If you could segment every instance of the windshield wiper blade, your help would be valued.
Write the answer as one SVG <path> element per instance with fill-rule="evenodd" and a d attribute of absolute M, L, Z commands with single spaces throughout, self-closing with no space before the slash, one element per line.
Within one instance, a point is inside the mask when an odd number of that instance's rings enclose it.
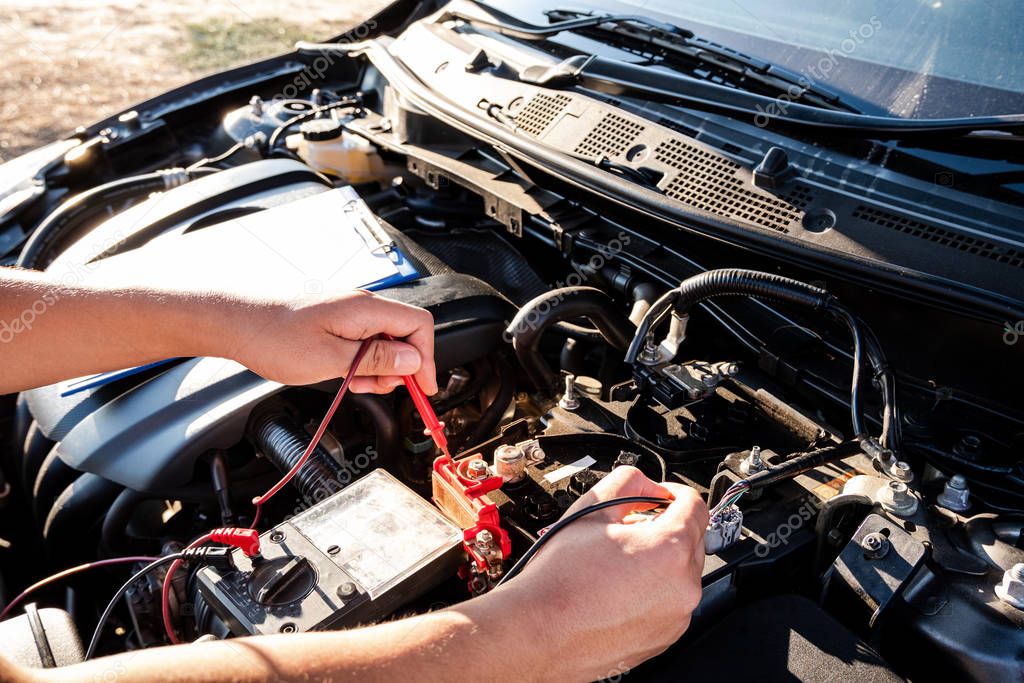
<path fill-rule="evenodd" d="M 519 80 L 550 88 L 580 87 L 615 96 L 628 96 L 707 111 L 719 112 L 751 122 L 761 127 L 795 127 L 861 136 L 871 139 L 893 140 L 964 136 L 974 133 L 1000 131 L 1011 144 L 1024 141 L 1024 114 L 1017 114 L 939 119 L 910 119 L 870 115 L 819 107 L 750 92 L 676 72 L 604 58 L 593 54 L 578 54 L 560 62 L 528 66 L 519 73 Z M 532 36 L 531 40 L 542 40 L 564 30 L 567 23 L 578 28 L 582 25 L 595 26 L 609 23 L 623 25 L 631 20 L 624 15 L 602 15 L 572 19 L 543 26 L 525 23 L 475 1 L 492 17 L 484 18 L 451 9 L 440 16 L 440 21 L 456 20 L 512 37 Z M 692 36 L 692 32 L 658 22 L 652 19 L 627 15 L 632 19 L 656 28 L 664 34 Z"/>
<path fill-rule="evenodd" d="M 874 139 L 905 139 L 937 135 L 956 136 L 999 130 L 1007 142 L 1020 142 L 1024 137 L 1024 114 L 1018 114 L 940 119 L 906 119 L 842 112 L 789 102 L 782 108 L 774 98 L 743 91 L 683 75 L 591 55 L 577 55 L 555 64 L 540 64 L 527 67 L 519 73 L 519 80 L 551 88 L 579 87 L 614 96 L 624 96 L 710 111 L 716 111 L 752 122 L 760 127 L 789 126 L 826 130 L 836 133 L 854 134 Z"/>
<path fill-rule="evenodd" d="M 603 41 L 614 40 L 617 48 L 630 49 L 630 43 L 643 45 L 659 56 L 662 64 L 673 68 L 704 69 L 716 72 L 721 78 L 731 80 L 738 87 L 756 85 L 795 101 L 803 101 L 814 106 L 859 113 L 858 109 L 842 99 L 840 95 L 811 83 L 799 75 L 766 61 L 754 58 L 698 36 L 691 30 L 645 16 L 632 14 L 597 14 L 571 9 L 555 9 L 544 12 L 553 23 L 543 26 L 523 22 L 476 2 L 493 18 L 449 9 L 441 16 L 441 21 L 455 20 L 517 39 L 533 42 L 544 41 L 563 32 L 577 33 L 581 35 L 595 34 Z"/>
<path fill-rule="evenodd" d="M 844 100 L 839 94 L 813 83 L 801 75 L 767 61 L 755 58 L 697 35 L 691 30 L 673 26 L 676 30 L 652 29 L 652 23 L 661 26 L 661 22 L 642 18 L 616 17 L 617 22 L 601 21 L 602 17 L 586 11 L 559 8 L 543 12 L 555 26 L 562 26 L 564 30 L 585 34 L 592 32 L 600 35 L 604 41 L 611 35 L 621 39 L 619 47 L 629 49 L 629 41 L 644 46 L 653 54 L 658 54 L 667 65 L 694 69 L 698 68 L 713 69 L 723 78 L 732 78 L 740 88 L 749 81 L 779 93 L 785 93 L 791 100 L 802 100 L 815 106 L 861 113 L 859 109 Z M 574 21 L 579 22 L 587 17 L 596 22 L 583 26 L 568 26 Z"/>
<path fill-rule="evenodd" d="M 486 28 L 507 36 L 529 41 L 543 41 L 562 32 L 570 32 L 610 25 L 634 24 L 643 26 L 650 30 L 666 36 L 673 36 L 684 39 L 694 37 L 693 33 L 668 23 L 637 15 L 625 14 L 612 14 L 590 15 L 579 12 L 577 17 L 555 22 L 547 26 L 540 26 L 523 22 L 514 22 L 503 19 L 489 19 L 455 10 L 446 10 L 439 20 L 460 20 L 478 27 Z"/>

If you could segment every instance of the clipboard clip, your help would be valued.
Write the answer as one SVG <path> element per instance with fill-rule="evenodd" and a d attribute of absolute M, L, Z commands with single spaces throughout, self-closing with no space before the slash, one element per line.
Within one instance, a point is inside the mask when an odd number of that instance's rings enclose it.
<path fill-rule="evenodd" d="M 398 249 L 396 242 L 388 237 L 374 220 L 365 215 L 359 200 L 351 199 L 344 205 L 343 210 L 348 213 L 354 214 L 358 220 L 370 235 L 370 240 L 362 231 L 358 233 L 371 254 L 382 253 L 393 259 L 393 255 Z"/>

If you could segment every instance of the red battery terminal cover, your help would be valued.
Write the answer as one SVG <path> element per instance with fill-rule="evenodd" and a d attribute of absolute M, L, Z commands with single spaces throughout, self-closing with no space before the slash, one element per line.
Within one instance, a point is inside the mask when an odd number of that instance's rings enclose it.
<path fill-rule="evenodd" d="M 476 542 L 477 536 L 483 531 L 489 532 L 503 559 L 511 554 L 511 541 L 509 535 L 500 525 L 498 506 L 485 494 L 499 488 L 503 482 L 501 476 L 489 476 L 479 479 L 469 476 L 468 469 L 471 462 L 484 459 L 478 453 L 456 461 L 447 456 L 440 456 L 433 462 L 432 483 L 432 500 L 451 519 L 463 528 L 465 549 L 480 573 L 489 573 L 493 572 L 492 559 L 482 552 Z"/>

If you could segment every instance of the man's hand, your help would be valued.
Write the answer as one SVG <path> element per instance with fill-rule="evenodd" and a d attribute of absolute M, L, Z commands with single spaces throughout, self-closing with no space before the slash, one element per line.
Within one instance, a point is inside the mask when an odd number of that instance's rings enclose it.
<path fill-rule="evenodd" d="M 0 678 L 29 681 L 72 681 L 98 679 L 114 669 L 123 683 L 147 681 L 252 682 L 273 680 L 450 681 L 464 673 L 467 662 L 486 662 L 483 678 L 507 680 L 594 680 L 615 676 L 669 647 L 685 630 L 701 595 L 700 576 L 704 558 L 702 539 L 708 513 L 696 492 L 682 485 L 653 483 L 634 468 L 620 466 L 577 502 L 574 509 L 607 499 L 637 494 L 675 498 L 665 511 L 650 521 L 628 523 L 629 507 L 610 508 L 583 518 L 560 531 L 518 577 L 492 592 L 445 609 L 369 627 L 343 631 L 264 636 L 137 651 L 65 668 L 33 670 L 8 667 L 0 658 Z"/>
<path fill-rule="evenodd" d="M 437 391 L 433 353 L 433 321 L 429 312 L 358 290 L 296 301 L 255 299 L 243 292 L 149 286 L 134 281 L 94 280 L 66 283 L 50 273 L 0 268 L 0 391 L 0 395 L 99 372 L 117 370 L 174 357 L 209 356 L 234 359 L 267 378 L 286 384 L 309 384 L 346 375 L 362 340 L 384 332 L 402 341 L 374 341 L 351 387 L 356 392 L 387 392 L 401 383 L 400 375 L 414 374 L 428 395 Z"/>
<path fill-rule="evenodd" d="M 514 596 L 509 608 L 530 632 L 529 643 L 552 642 L 574 678 L 603 679 L 625 666 L 631 667 L 663 651 L 683 634 L 701 597 L 701 573 L 704 563 L 704 532 L 709 516 L 705 505 L 694 489 L 674 483 L 657 484 L 632 467 L 618 467 L 569 508 L 566 514 L 600 501 L 626 496 L 650 496 L 670 498 L 674 501 L 659 515 L 646 521 L 635 521 L 628 513 L 653 507 L 649 505 L 618 506 L 595 512 L 567 526 L 541 550 L 520 575 L 492 593 L 495 600 L 506 591 Z"/>
<path fill-rule="evenodd" d="M 347 374 L 362 340 L 384 332 L 404 341 L 373 340 L 351 385 L 351 391 L 366 393 L 386 393 L 402 383 L 402 375 L 415 375 L 425 392 L 430 395 L 437 391 L 434 357 L 434 328 L 432 315 L 426 310 L 380 297 L 361 290 L 333 296 L 324 296 L 283 304 L 258 304 L 246 308 L 245 315 L 239 318 L 224 355 L 240 362 L 267 379 L 293 385 L 310 384 Z"/>

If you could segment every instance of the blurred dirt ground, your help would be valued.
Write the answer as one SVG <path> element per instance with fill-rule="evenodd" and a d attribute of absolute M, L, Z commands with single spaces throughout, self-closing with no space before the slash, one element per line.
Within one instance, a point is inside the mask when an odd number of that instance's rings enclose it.
<path fill-rule="evenodd" d="M 0 137 L 0 163 L 68 133 L 79 125 L 89 124 L 161 92 L 219 70 L 286 51 L 298 39 L 318 40 L 337 35 L 386 4 L 387 0 L 305 0 L 285 3 L 268 0 L 177 0 L 169 3 L 156 0 L 0 0 Z"/>

